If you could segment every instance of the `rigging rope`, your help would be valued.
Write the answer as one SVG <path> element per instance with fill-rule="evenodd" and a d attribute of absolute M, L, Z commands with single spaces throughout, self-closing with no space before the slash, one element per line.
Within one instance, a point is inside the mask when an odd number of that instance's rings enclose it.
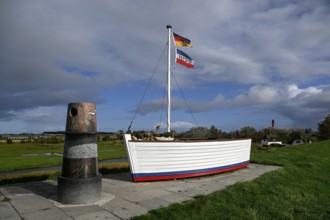
<path fill-rule="evenodd" d="M 165 84 L 163 92 L 163 99 L 162 103 L 161 112 L 160 118 L 159 127 L 157 125 L 158 129 L 159 129 L 161 125 L 163 112 L 164 110 L 165 96 L 166 94 L 167 76 L 165 81 L 164 79 Z"/>
<path fill-rule="evenodd" d="M 172 71 L 171 72 L 171 73 L 173 77 L 180 92 L 182 97 L 183 97 L 184 100 L 187 106 L 190 113 L 191 114 L 194 121 L 197 127 L 198 127 L 198 124 L 194 116 L 194 114 L 193 114 L 191 109 L 187 101 L 187 100 L 184 95 L 179 85 L 177 80 L 176 79 L 174 74 L 174 70 Z"/>
<path fill-rule="evenodd" d="M 135 118 L 140 109 L 141 105 L 142 102 L 150 85 L 153 78 L 155 74 L 162 57 L 167 46 L 167 43 L 166 43 L 160 56 L 155 68 L 149 81 L 142 97 L 135 112 L 133 117 L 131 121 L 127 131 L 130 131 L 130 129 L 134 120 L 135 120 Z"/>

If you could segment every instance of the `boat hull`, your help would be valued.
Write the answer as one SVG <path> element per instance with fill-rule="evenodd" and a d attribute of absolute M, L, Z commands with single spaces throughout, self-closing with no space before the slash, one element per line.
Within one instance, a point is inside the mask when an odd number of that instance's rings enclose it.
<path fill-rule="evenodd" d="M 128 156 L 133 182 L 152 181 L 194 177 L 214 174 L 231 171 L 249 166 L 251 143 L 251 139 L 239 140 L 232 140 L 192 141 L 171 141 L 167 142 L 151 141 L 131 141 L 131 135 L 125 133 L 124 139 Z"/>

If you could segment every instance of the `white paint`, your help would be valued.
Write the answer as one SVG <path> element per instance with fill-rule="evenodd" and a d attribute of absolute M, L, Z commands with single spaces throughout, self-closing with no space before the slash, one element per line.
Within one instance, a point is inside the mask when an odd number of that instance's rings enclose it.
<path fill-rule="evenodd" d="M 245 161 L 249 161 L 250 157 L 251 139 L 241 140 L 229 140 L 221 141 L 217 140 L 213 141 L 191 141 L 187 142 L 181 141 L 164 142 L 150 141 L 132 141 L 131 135 L 125 133 L 124 139 L 132 173 L 148 173 L 169 172 L 173 172 L 193 170 L 204 169 L 218 167 L 240 163 Z"/>
<path fill-rule="evenodd" d="M 64 149 L 64 157 L 67 158 L 93 158 L 98 157 L 97 148 L 97 144 L 95 143 L 89 143 L 85 144 L 81 144 L 70 146 L 66 146 Z"/>

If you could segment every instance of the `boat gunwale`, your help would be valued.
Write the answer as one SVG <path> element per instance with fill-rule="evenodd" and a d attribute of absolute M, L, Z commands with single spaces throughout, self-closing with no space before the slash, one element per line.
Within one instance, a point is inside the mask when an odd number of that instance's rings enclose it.
<path fill-rule="evenodd" d="M 130 142 L 137 142 L 158 143 L 171 143 L 175 142 L 182 143 L 206 142 L 217 142 L 234 141 L 250 140 L 252 140 L 248 138 L 236 139 L 199 139 L 179 138 L 180 139 L 168 140 L 132 140 L 134 139 L 127 141 Z"/>

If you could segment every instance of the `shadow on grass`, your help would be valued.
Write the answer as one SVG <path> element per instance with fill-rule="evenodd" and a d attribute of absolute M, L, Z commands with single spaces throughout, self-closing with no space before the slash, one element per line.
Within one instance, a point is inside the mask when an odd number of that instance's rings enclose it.
<path fill-rule="evenodd" d="M 6 185 L 22 183 L 37 182 L 39 182 L 47 180 L 57 180 L 58 176 L 60 175 L 60 171 L 53 172 L 55 171 L 43 171 L 41 172 L 24 173 L 20 174 L 5 175 L 0 177 L 0 185 Z M 102 175 L 115 174 L 120 174 L 129 172 L 129 168 L 127 167 L 113 168 L 109 168 L 103 167 L 99 169 L 99 171 Z M 113 176 L 116 178 L 117 175 Z"/>
<path fill-rule="evenodd" d="M 0 181 L 0 185 L 7 185 L 20 183 L 33 182 L 49 180 L 56 180 L 60 173 L 58 172 L 51 172 L 49 173 L 45 172 L 41 173 L 37 172 L 39 173 L 31 173 L 15 175 L 9 175 L 1 177 Z"/>

